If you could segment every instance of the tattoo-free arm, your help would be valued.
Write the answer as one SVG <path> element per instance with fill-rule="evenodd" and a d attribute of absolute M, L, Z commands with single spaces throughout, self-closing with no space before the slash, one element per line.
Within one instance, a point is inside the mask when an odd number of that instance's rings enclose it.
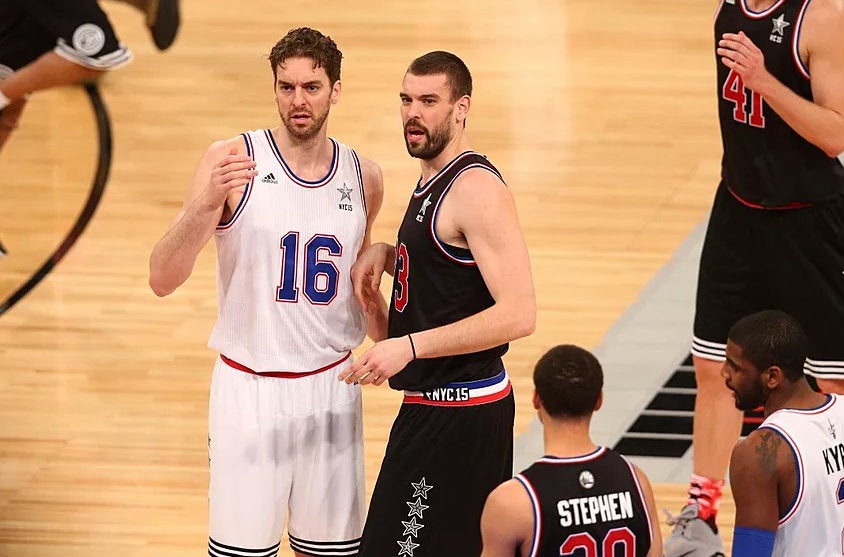
<path fill-rule="evenodd" d="M 494 302 L 492 306 L 478 313 L 453 323 L 413 334 L 417 357 L 427 358 L 474 352 L 490 348 L 531 334 L 535 329 L 536 309 L 535 294 L 528 253 L 517 215 L 515 203 L 510 190 L 493 174 L 485 170 L 475 169 L 464 172 L 448 194 L 448 201 L 453 204 L 457 228 L 464 236 Z"/>
<path fill-rule="evenodd" d="M 364 239 L 358 257 L 371 245 L 371 234 L 373 223 L 379 212 L 383 201 L 383 176 L 380 168 L 374 161 L 360 157 L 362 171 L 367 210 L 367 225 Z M 384 298 L 376 288 L 372 293 L 369 307 L 364 306 L 367 311 L 367 335 L 375 342 L 385 339 L 387 335 L 387 329 L 388 309 Z"/>
<path fill-rule="evenodd" d="M 516 479 L 511 479 L 498 486 L 488 497 L 483 510 L 481 520 L 481 528 L 483 548 L 481 557 L 511 557 L 515 555 L 524 554 L 516 551 L 532 540 L 534 527 L 532 505 L 524 488 Z"/>

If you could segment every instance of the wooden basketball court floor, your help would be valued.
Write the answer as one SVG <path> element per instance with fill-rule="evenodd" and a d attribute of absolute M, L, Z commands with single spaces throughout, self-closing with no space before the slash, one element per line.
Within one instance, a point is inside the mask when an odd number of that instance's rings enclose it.
<path fill-rule="evenodd" d="M 175 214 L 197 160 L 211 141 L 277 123 L 266 53 L 289 28 L 308 24 L 333 36 L 344 53 L 342 101 L 332 110 L 329 133 L 382 164 L 386 196 L 374 239 L 392 242 L 419 165 L 407 156 L 401 137 L 398 90 L 409 60 L 432 49 L 451 50 L 464 58 L 474 75 L 475 91 L 468 129 L 472 147 L 489 155 L 513 188 L 531 255 L 539 308 L 536 334 L 512 344 L 506 360 L 517 396 L 517 435 L 532 419 L 530 372 L 534 361 L 548 348 L 563 341 L 592 348 L 693 228 L 705 218 L 719 172 L 720 147 L 715 110 L 711 24 L 714 6 L 682 1 L 644 0 L 630 3 L 477 1 L 414 3 L 184 0 L 182 32 L 170 52 L 155 52 L 137 13 L 119 3 L 104 4 L 123 41 L 135 51 L 134 63 L 101 79 L 99 89 L 110 114 L 113 136 L 112 164 L 104 195 L 87 228 L 69 252 L 34 289 L 0 317 L 0 557 L 72 557 L 95 554 L 176 557 L 203 553 L 206 541 L 207 393 L 214 354 L 205 346 L 215 314 L 214 247 L 205 249 L 190 280 L 175 295 L 158 300 L 147 287 L 147 254 Z M 84 90 L 76 87 L 35 94 L 19 129 L 0 156 L 0 238 L 11 254 L 0 261 L 0 303 L 27 281 L 66 237 L 89 195 L 98 159 L 97 128 Z M 400 395 L 385 388 L 365 388 L 367 492 L 371 491 Z M 656 485 L 658 505 L 677 511 L 683 503 L 684 485 Z M 719 519 L 729 541 L 732 510 L 728 496 Z M 291 555 L 285 541 L 280 555 Z"/>

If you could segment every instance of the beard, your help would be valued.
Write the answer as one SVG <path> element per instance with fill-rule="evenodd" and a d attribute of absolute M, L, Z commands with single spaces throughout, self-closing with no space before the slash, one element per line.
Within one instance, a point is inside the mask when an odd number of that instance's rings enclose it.
<path fill-rule="evenodd" d="M 740 393 L 734 390 L 735 398 L 735 405 L 738 410 L 746 411 L 753 410 L 764 405 L 766 397 L 763 385 L 760 380 L 760 382 L 753 384 L 750 390 Z"/>
<path fill-rule="evenodd" d="M 439 155 L 450 141 L 452 137 L 452 131 L 447 120 L 444 121 L 431 132 L 418 121 L 412 120 L 405 123 L 405 141 L 408 154 L 412 157 L 427 160 L 431 160 Z M 412 126 L 422 130 L 425 138 L 424 140 L 416 144 L 411 144 L 407 136 L 407 128 Z"/>
<path fill-rule="evenodd" d="M 316 114 L 311 111 L 290 111 L 287 115 L 280 113 L 281 119 L 291 138 L 300 142 L 305 142 L 311 140 L 319 133 L 329 114 L 329 107 L 323 113 Z M 311 124 L 304 128 L 295 124 L 292 120 L 291 114 L 303 114 L 306 113 L 311 117 Z"/>

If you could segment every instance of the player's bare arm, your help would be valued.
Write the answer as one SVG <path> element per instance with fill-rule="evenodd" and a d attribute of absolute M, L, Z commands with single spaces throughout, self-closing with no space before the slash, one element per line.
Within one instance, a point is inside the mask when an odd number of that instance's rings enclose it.
<path fill-rule="evenodd" d="M 493 174 L 485 170 L 474 169 L 465 172 L 455 183 L 445 200 L 438 222 L 438 235 L 441 225 L 460 234 L 471 251 L 494 302 L 490 308 L 454 323 L 412 334 L 412 339 L 405 337 L 388 339 L 376 344 L 341 374 L 340 379 L 350 382 L 372 383 L 379 385 L 400 371 L 414 358 L 428 358 L 475 352 L 496 346 L 531 334 L 535 327 L 536 301 L 527 248 L 518 221 L 514 199 L 508 188 Z M 450 234 L 447 230 L 442 238 L 447 241 Z"/>
<path fill-rule="evenodd" d="M 153 248 L 150 258 L 150 287 L 160 297 L 171 293 L 188 279 L 199 253 L 212 236 L 217 225 L 239 200 L 245 187 L 256 174 L 254 162 L 245 153 L 245 146 L 241 137 L 213 143 L 200 160 L 191 182 L 182 208 L 163 237 Z"/>
<path fill-rule="evenodd" d="M 780 435 L 769 429 L 758 429 L 750 434 L 747 438 L 737 443 L 733 450 L 730 463 L 730 483 L 736 505 L 736 527 L 754 528 L 773 532 L 777 530 L 778 522 L 778 479 L 779 463 L 782 458 L 782 453 L 790 451 Z"/>
<path fill-rule="evenodd" d="M 58 55 L 53 50 L 41 56 L 33 62 L 19 69 L 0 84 L 0 91 L 12 101 L 22 98 L 32 92 L 75 83 L 96 78 L 103 70 L 88 67 L 68 60 Z"/>
<path fill-rule="evenodd" d="M 641 487 L 645 504 L 648 511 L 650 521 L 651 541 L 651 545 L 646 557 L 662 557 L 662 539 L 656 505 L 651 484 L 647 476 L 639 467 L 634 464 L 633 466 Z"/>
<path fill-rule="evenodd" d="M 515 478 L 503 483 L 490 493 L 486 501 L 481 518 L 481 530 L 483 542 L 483 548 L 481 557 L 513 557 L 513 555 L 529 555 L 534 530 L 532 505 L 524 488 Z"/>
<path fill-rule="evenodd" d="M 371 160 L 361 157 L 360 161 L 362 169 L 364 192 L 367 210 L 367 224 L 365 234 L 358 257 L 366 251 L 371 245 L 371 233 L 373 224 L 380 210 L 383 200 L 383 175 L 379 166 Z M 376 342 L 385 339 L 387 335 L 387 329 L 388 309 L 385 301 L 377 287 L 373 290 L 367 289 L 365 295 L 363 288 L 355 291 L 359 301 L 364 297 L 366 303 L 361 302 L 367 314 L 367 335 Z M 369 284 L 373 283 L 370 277 Z"/>
<path fill-rule="evenodd" d="M 483 169 L 471 169 L 460 176 L 443 202 L 438 222 L 445 226 L 440 236 L 447 242 L 459 245 L 461 237 L 471 252 L 495 303 L 490 308 L 460 321 L 413 335 L 417 356 L 422 358 L 445 356 L 484 350 L 531 334 L 535 328 L 536 300 L 527 247 L 519 223 L 514 199 L 510 190 L 493 174 Z"/>
<path fill-rule="evenodd" d="M 844 43 L 841 39 L 844 34 L 844 0 L 817 0 L 810 3 L 803 21 L 799 50 L 802 58 L 809 70 L 814 103 L 802 98 L 771 75 L 766 68 L 763 53 L 743 32 L 723 35 L 717 53 L 724 64 L 738 73 L 748 88 L 761 94 L 767 104 L 797 133 L 832 157 L 844 152 L 844 97 L 841 93 L 844 88 Z"/>

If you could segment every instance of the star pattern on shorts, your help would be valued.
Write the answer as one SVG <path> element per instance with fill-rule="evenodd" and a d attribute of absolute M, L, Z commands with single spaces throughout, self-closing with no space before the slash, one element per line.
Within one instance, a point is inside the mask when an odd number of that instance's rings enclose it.
<path fill-rule="evenodd" d="M 406 502 L 410 508 L 407 516 L 417 516 L 421 519 L 423 519 L 422 513 L 425 509 L 429 508 L 429 506 L 422 504 L 420 498 L 418 498 L 413 502 Z"/>
<path fill-rule="evenodd" d="M 404 555 L 408 555 L 409 557 L 413 557 L 413 550 L 421 544 L 414 543 L 409 535 L 405 541 L 396 540 L 400 547 L 399 556 Z"/>
<path fill-rule="evenodd" d="M 423 499 L 427 499 L 427 493 L 433 486 L 427 485 L 424 476 L 419 483 L 410 482 L 414 490 L 413 497 L 422 497 Z"/>
<path fill-rule="evenodd" d="M 408 535 L 418 537 L 418 530 L 425 526 L 416 522 L 416 518 L 415 516 L 409 521 L 401 521 L 405 529 L 402 535 L 407 536 Z"/>

